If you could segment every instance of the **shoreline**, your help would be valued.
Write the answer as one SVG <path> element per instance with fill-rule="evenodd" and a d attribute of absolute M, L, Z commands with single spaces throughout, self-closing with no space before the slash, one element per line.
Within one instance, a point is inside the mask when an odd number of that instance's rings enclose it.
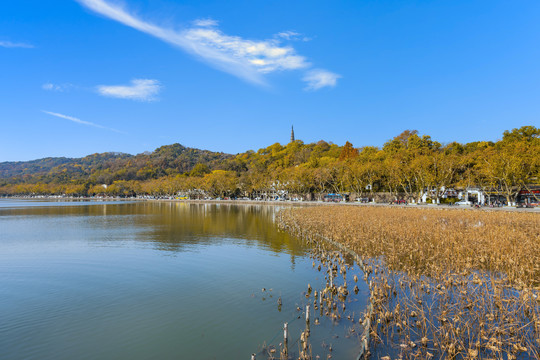
<path fill-rule="evenodd" d="M 112 201 L 124 202 L 133 201 L 164 202 L 198 204 L 216 204 L 255 205 L 284 206 L 341 206 L 364 207 L 377 207 L 400 208 L 435 210 L 451 210 L 494 211 L 521 212 L 540 213 L 540 207 L 530 208 L 520 208 L 508 206 L 500 207 L 484 207 L 476 208 L 469 206 L 434 204 L 423 204 L 397 205 L 385 203 L 369 203 L 347 202 L 298 201 L 275 201 L 253 200 L 203 200 L 173 199 L 161 198 L 157 199 L 141 198 L 131 198 L 109 197 L 100 198 L 90 197 L 67 197 L 45 196 L 35 197 L 13 196 L 7 197 L 0 197 L 0 199 L 33 200 L 55 201 L 60 202 L 93 201 L 97 202 Z"/>

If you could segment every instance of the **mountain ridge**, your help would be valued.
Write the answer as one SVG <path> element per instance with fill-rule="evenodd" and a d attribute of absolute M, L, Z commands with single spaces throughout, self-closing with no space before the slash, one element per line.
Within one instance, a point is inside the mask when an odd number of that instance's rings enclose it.
<path fill-rule="evenodd" d="M 205 164 L 211 168 L 215 166 L 218 161 L 224 160 L 233 156 L 225 153 L 186 147 L 178 143 L 160 146 L 152 152 L 145 152 L 135 155 L 118 152 L 95 153 L 78 158 L 62 157 L 48 157 L 26 161 L 12 161 L 0 162 L 0 179 L 8 179 L 30 177 L 40 177 L 46 181 L 48 177 L 57 176 L 62 172 L 68 172 L 71 179 L 79 179 L 85 176 L 89 176 L 106 168 L 117 171 L 123 168 L 128 172 L 135 171 L 133 178 L 143 179 L 149 177 L 143 175 L 145 171 L 149 176 L 153 167 L 157 172 L 162 171 L 166 173 L 160 175 L 168 175 L 167 170 L 177 169 L 177 173 L 190 172 L 197 163 Z"/>

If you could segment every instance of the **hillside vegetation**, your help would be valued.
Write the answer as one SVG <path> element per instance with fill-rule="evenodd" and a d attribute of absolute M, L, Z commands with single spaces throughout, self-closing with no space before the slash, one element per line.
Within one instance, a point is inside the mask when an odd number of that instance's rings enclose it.
<path fill-rule="evenodd" d="M 481 141 L 462 144 L 455 142 L 442 144 L 416 131 L 406 131 L 385 143 L 381 148 L 369 146 L 356 148 L 349 142 L 342 146 L 322 141 L 306 144 L 299 140 L 283 145 L 277 143 L 265 148 L 233 155 L 189 148 L 176 144 L 161 147 L 150 153 L 135 155 L 113 153 L 95 154 L 79 159 L 49 158 L 27 162 L 0 163 L 0 195 L 27 194 L 62 194 L 78 196 L 106 195 L 121 196 L 148 195 L 156 196 L 173 195 L 181 192 L 193 197 L 205 196 L 245 196 L 253 198 L 285 193 L 312 200 L 324 193 L 354 193 L 360 196 L 370 196 L 377 191 L 409 199 L 419 199 L 427 189 L 433 198 L 440 198 L 442 188 L 476 186 L 496 192 L 512 202 L 519 189 L 539 182 L 540 160 L 540 130 L 530 125 L 504 132 L 501 140 L 494 142 Z"/>

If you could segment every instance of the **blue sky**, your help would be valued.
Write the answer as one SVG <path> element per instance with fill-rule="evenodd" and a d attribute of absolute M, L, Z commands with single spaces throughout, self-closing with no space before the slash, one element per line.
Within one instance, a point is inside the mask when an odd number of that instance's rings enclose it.
<path fill-rule="evenodd" d="M 79 157 L 97 152 L 116 151 L 135 154 L 176 142 L 192 147 L 232 153 L 261 148 L 277 142 L 287 144 L 293 123 L 297 137 L 307 143 L 323 139 L 340 145 L 349 140 L 356 146 L 379 145 L 406 129 L 416 129 L 441 142 L 457 141 L 498 140 L 504 130 L 527 125 L 540 126 L 540 1 L 532 1 L 270 1 L 80 0 L 20 0 L 4 2 L 0 14 L 0 119 L 2 127 L 0 161 L 27 160 L 51 156 Z"/>

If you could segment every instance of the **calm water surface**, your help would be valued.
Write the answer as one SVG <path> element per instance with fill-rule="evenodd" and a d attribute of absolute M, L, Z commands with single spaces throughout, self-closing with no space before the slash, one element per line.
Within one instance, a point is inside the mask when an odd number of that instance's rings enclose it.
<path fill-rule="evenodd" d="M 18 200 L 0 200 L 0 359 L 249 359 L 251 353 L 257 353 L 263 344 L 278 344 L 281 340 L 283 322 L 290 322 L 291 343 L 296 342 L 304 325 L 296 309 L 308 303 L 304 293 L 309 282 L 315 289 L 324 285 L 324 275 L 313 268 L 305 244 L 277 230 L 273 220 L 276 209 L 272 206 L 134 202 L 39 202 Z M 313 353 L 325 358 L 328 352 L 326 344 L 333 344 L 333 359 L 353 359 L 358 350 L 358 340 L 348 332 L 349 324 L 344 321 L 335 324 L 321 317 L 321 325 L 311 328 Z M 359 284 L 361 291 L 348 307 L 357 314 L 365 309 L 368 294 L 365 284 Z M 280 312 L 276 306 L 279 295 L 284 301 Z M 298 352 L 298 344 L 293 344 L 291 352 Z"/>

